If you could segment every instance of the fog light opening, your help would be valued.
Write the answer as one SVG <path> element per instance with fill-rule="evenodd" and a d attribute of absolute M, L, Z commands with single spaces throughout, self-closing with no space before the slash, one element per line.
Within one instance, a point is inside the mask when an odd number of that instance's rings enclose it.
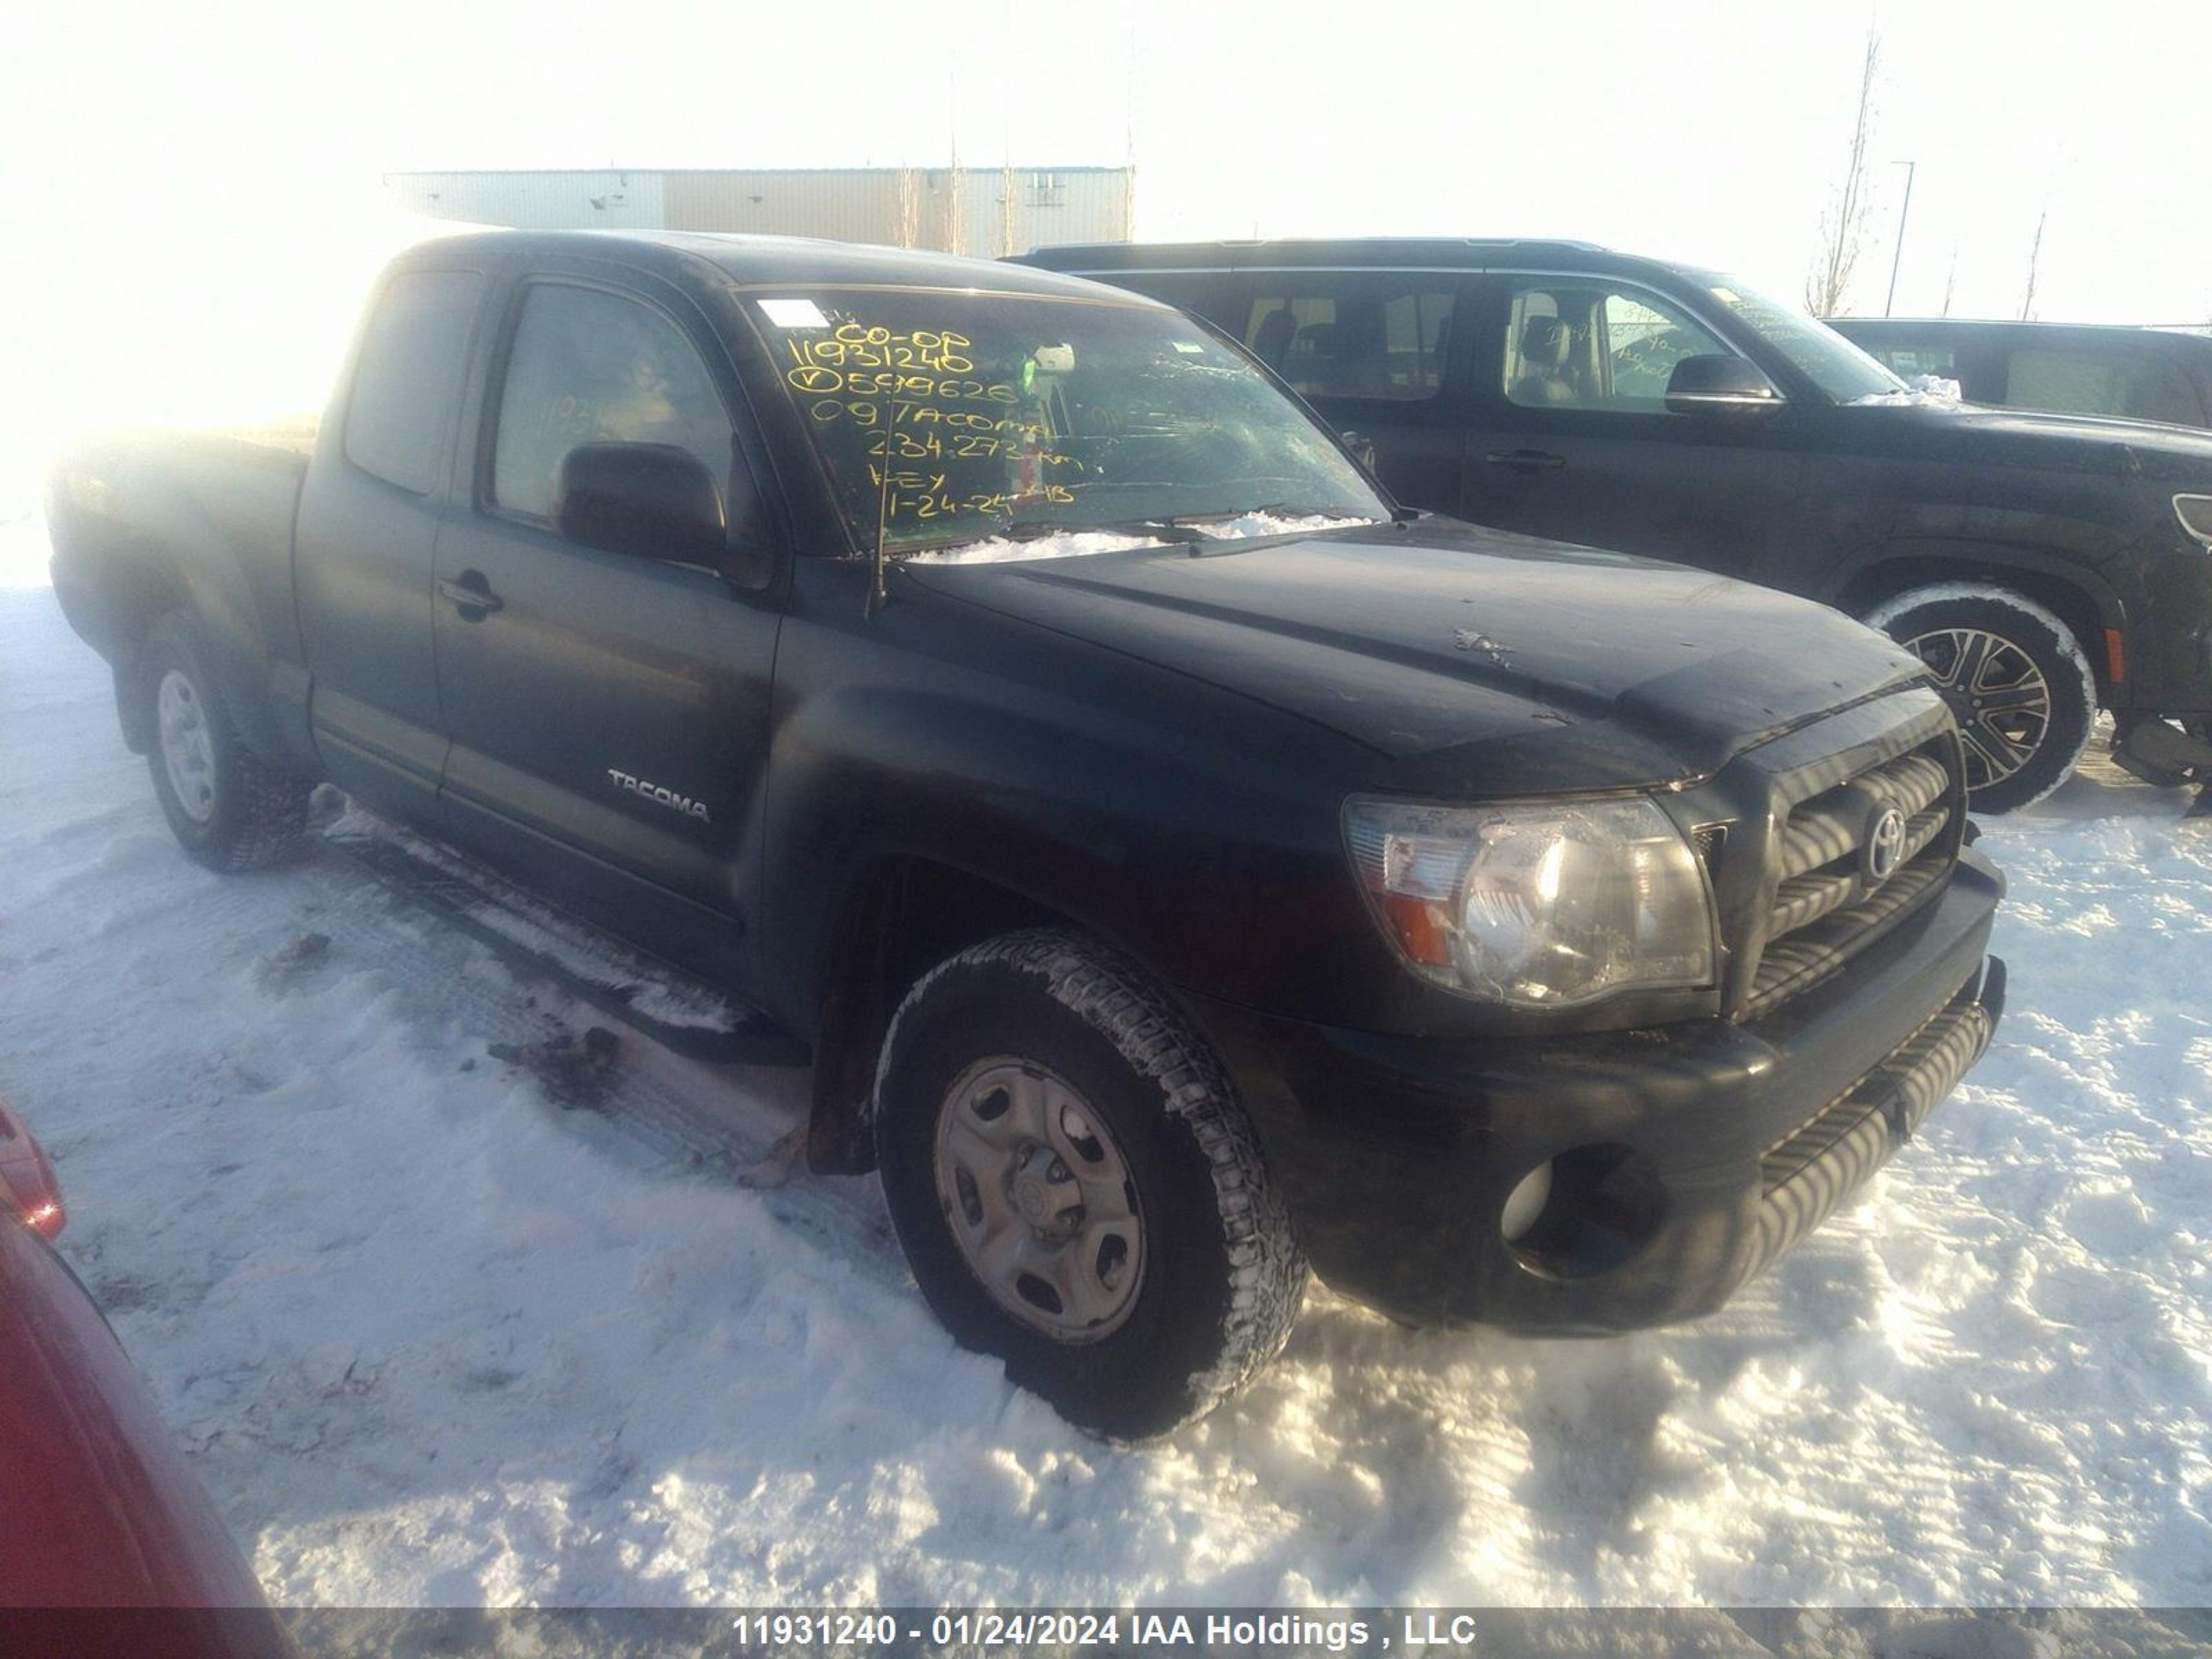
<path fill-rule="evenodd" d="M 1546 1278 L 1567 1279 L 1595 1277 L 1626 1264 L 1654 1239 L 1665 1217 L 1667 1192 L 1651 1158 L 1624 1145 L 1599 1143 L 1572 1149 L 1530 1172 L 1510 1192 L 1500 1216 L 1500 1229 L 1511 1254 L 1525 1269 Z"/>
<path fill-rule="evenodd" d="M 1501 1232 L 1509 1243 L 1522 1241 L 1535 1225 L 1550 1199 L 1553 1183 L 1553 1162 L 1548 1159 L 1532 1170 L 1517 1183 L 1508 1196 L 1501 1215 Z"/>

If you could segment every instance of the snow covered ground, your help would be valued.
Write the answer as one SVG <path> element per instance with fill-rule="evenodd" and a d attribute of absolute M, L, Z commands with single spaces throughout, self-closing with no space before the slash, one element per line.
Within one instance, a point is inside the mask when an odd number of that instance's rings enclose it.
<path fill-rule="evenodd" d="M 602 1111 L 563 1109 L 490 1052 L 579 1016 L 328 851 L 296 870 L 225 881 L 180 857 L 114 726 L 105 669 L 58 617 L 35 520 L 0 526 L 0 1080 L 52 1153 L 72 1205 L 64 1249 L 100 1297 L 276 1600 L 326 1603 L 1213 1602 L 2200 1604 L 2212 1592 L 2212 823 L 2180 824 L 2181 797 L 2092 775 L 1989 836 L 2015 884 L 2000 938 L 2013 969 L 2010 1018 L 1992 1054 L 1869 1193 L 1719 1316 L 1690 1328 L 1581 1344 L 1413 1333 L 1318 1292 L 1281 1362 L 1241 1400 L 1160 1446 L 1115 1451 L 1082 1437 L 942 1335 L 908 1283 L 870 1184 L 808 1179 L 757 1188 L 738 1179 L 796 1119 L 797 1073 L 715 1072 L 625 1035 Z"/>

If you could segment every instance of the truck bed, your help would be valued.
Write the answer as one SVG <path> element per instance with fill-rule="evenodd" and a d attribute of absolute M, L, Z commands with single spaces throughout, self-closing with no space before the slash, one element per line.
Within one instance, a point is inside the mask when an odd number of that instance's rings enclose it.
<path fill-rule="evenodd" d="M 88 437 L 64 454 L 50 479 L 47 503 L 56 596 L 76 630 L 119 669 L 154 614 L 190 599 L 209 626 L 208 646 L 237 720 L 258 735 L 270 701 L 265 684 L 272 663 L 299 660 L 290 589 L 293 523 L 320 419 L 309 414 L 234 427 L 143 428 Z M 162 562 L 143 556 L 150 546 L 165 550 Z"/>

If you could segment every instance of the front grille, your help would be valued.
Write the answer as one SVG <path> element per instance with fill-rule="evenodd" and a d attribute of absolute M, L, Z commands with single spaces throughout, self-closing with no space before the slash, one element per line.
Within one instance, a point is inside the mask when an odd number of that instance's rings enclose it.
<path fill-rule="evenodd" d="M 1828 979 L 1859 951 L 1940 891 L 1955 863 L 1964 824 L 1964 793 L 1957 738 L 1949 732 L 1865 769 L 1790 808 L 1779 824 L 1774 890 L 1765 911 L 1742 1018 L 1753 1018 Z M 1905 822 L 1893 872 L 1882 879 L 1871 874 L 1865 843 L 1878 817 L 1893 806 Z"/>

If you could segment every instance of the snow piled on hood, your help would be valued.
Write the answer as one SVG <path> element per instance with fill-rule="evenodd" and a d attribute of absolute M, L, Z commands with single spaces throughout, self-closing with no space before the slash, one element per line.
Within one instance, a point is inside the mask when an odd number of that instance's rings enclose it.
<path fill-rule="evenodd" d="M 1956 407 L 1964 401 L 1961 383 L 1951 378 L 1929 374 L 1915 375 L 1902 389 L 1894 392 L 1869 394 L 1851 400 L 1851 406 L 1919 406 Z"/>
<path fill-rule="evenodd" d="M 1065 532 L 1027 539 L 991 538 L 953 547 L 906 555 L 908 561 L 933 563 L 985 563 L 1069 557 L 1174 544 L 1155 536 L 1098 532 Z M 1230 520 L 1193 526 L 1208 538 L 1227 540 L 1319 532 L 1375 522 L 1370 519 L 1309 515 L 1286 516 L 1254 511 Z"/>

